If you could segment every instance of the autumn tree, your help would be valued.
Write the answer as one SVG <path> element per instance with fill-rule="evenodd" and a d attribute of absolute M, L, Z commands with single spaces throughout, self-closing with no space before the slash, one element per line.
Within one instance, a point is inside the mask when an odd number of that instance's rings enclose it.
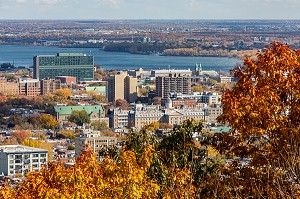
<path fill-rule="evenodd" d="M 11 135 L 11 136 L 16 138 L 16 139 L 19 144 L 23 142 L 23 141 L 27 139 L 31 136 L 32 136 L 32 134 L 30 130 L 14 130 L 12 134 Z"/>
<path fill-rule="evenodd" d="M 299 169 L 300 162 L 299 158 L 300 134 L 299 128 L 300 121 L 300 51 L 290 49 L 287 45 L 283 45 L 276 42 L 257 54 L 257 59 L 244 59 L 244 65 L 233 71 L 234 75 L 238 78 L 238 81 L 231 90 L 226 90 L 222 98 L 223 108 L 223 114 L 220 118 L 220 121 L 229 124 L 232 129 L 231 134 L 221 134 L 216 137 L 216 147 L 230 158 L 238 157 L 243 159 L 248 158 L 250 164 L 242 164 L 241 161 L 237 161 L 233 164 L 231 169 L 239 172 L 232 173 L 227 171 L 227 179 L 231 179 L 230 187 L 240 187 L 234 193 L 243 198 L 251 197 L 256 198 L 266 197 L 269 198 L 294 198 L 299 197 L 300 174 Z M 253 179 L 251 183 L 247 179 Z"/>
<path fill-rule="evenodd" d="M 108 158 L 102 162 L 98 162 L 95 155 L 89 150 L 82 154 L 77 160 L 74 166 L 66 167 L 63 162 L 51 162 L 39 172 L 31 172 L 27 174 L 27 177 L 22 184 L 12 189 L 10 189 L 6 186 L 0 189 L 0 197 L 12 199 L 31 198 L 97 198 L 101 199 L 112 198 L 117 198 L 140 199 L 145 198 L 154 199 L 158 197 L 158 192 L 160 187 L 146 175 L 152 160 L 152 153 L 153 149 L 150 146 L 145 148 L 141 158 L 138 161 L 132 151 L 123 151 L 121 152 L 118 163 Z M 182 182 L 180 178 L 177 178 L 179 182 Z"/>
<path fill-rule="evenodd" d="M 49 129 L 56 129 L 58 126 L 58 121 L 52 116 L 48 114 L 42 114 L 39 118 L 38 120 L 42 128 Z"/>
<path fill-rule="evenodd" d="M 53 152 L 52 151 L 52 146 L 51 144 L 47 142 L 42 140 L 30 139 L 26 139 L 24 140 L 19 144 L 23 145 L 36 148 L 40 148 L 43 149 L 48 150 L 48 160 L 49 162 L 52 161 Z"/>
<path fill-rule="evenodd" d="M 198 85 L 196 86 L 192 86 L 191 90 L 194 92 L 203 92 L 204 90 L 202 86 Z"/>
<path fill-rule="evenodd" d="M 71 122 L 75 123 L 80 126 L 81 126 L 85 123 L 90 123 L 90 117 L 86 111 L 84 110 L 73 110 L 69 118 L 67 119 Z"/>
<path fill-rule="evenodd" d="M 106 122 L 104 121 L 93 121 L 92 123 L 91 121 L 91 126 L 92 126 L 94 130 L 99 130 L 100 131 L 108 129 L 108 126 Z"/>

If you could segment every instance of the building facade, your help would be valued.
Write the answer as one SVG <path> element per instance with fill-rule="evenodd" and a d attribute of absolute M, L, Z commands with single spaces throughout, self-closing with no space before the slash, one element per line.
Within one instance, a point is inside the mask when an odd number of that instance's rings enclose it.
<path fill-rule="evenodd" d="M 4 146 L 0 146 L 0 173 L 2 173 L 2 171 L 5 176 L 9 176 L 13 177 L 19 175 L 25 176 L 27 172 L 34 171 L 39 171 L 42 167 L 43 165 L 47 163 L 48 159 L 48 151 L 43 149 L 36 148 L 19 145 L 2 145 Z"/>
<path fill-rule="evenodd" d="M 17 95 L 19 94 L 19 90 L 18 83 L 16 80 L 12 81 L 8 81 L 5 77 L 0 77 L 0 93 L 4 95 Z"/>
<path fill-rule="evenodd" d="M 55 79 L 57 80 L 51 79 L 45 79 L 41 80 L 41 94 L 43 95 L 48 93 L 52 93 L 56 91 L 57 90 L 61 89 L 61 83 L 60 79 Z"/>
<path fill-rule="evenodd" d="M 169 97 L 171 93 L 175 93 L 190 94 L 191 92 L 191 77 L 189 76 L 183 76 L 180 74 L 175 74 L 177 73 L 171 74 L 170 72 L 169 76 L 165 76 L 161 77 L 162 76 L 156 77 L 156 96 L 160 97 L 165 99 Z"/>
<path fill-rule="evenodd" d="M 121 73 L 114 75 L 110 76 L 108 80 L 107 87 L 107 94 L 108 102 L 114 102 L 119 99 L 125 99 L 129 102 L 135 102 L 137 99 L 137 78 L 132 77 L 128 76 L 126 72 L 121 72 Z"/>
<path fill-rule="evenodd" d="M 95 105 L 77 106 L 69 106 L 57 105 L 59 106 L 54 106 L 54 107 L 56 114 L 56 118 L 60 126 L 67 122 L 69 117 L 72 113 L 73 110 L 80 111 L 85 110 L 90 117 L 91 121 L 98 121 L 102 119 L 100 118 L 104 118 L 105 114 L 104 111 L 104 107 L 101 105 Z"/>
<path fill-rule="evenodd" d="M 24 79 L 20 78 L 18 83 L 19 85 L 19 95 L 23 95 L 27 96 L 32 97 L 40 95 L 41 92 L 40 81 L 36 79 L 32 79 L 26 78 Z"/>
<path fill-rule="evenodd" d="M 82 151 L 86 150 L 88 148 L 86 147 L 91 147 L 93 151 L 96 155 L 98 160 L 102 160 L 100 154 L 99 156 L 100 151 L 109 147 L 114 146 L 117 144 L 117 140 L 116 137 L 101 136 L 101 132 L 99 131 L 85 130 L 81 130 L 79 137 L 75 138 L 75 157 L 79 157 Z"/>
<path fill-rule="evenodd" d="M 132 77 L 128 76 L 126 76 L 124 80 L 124 96 L 127 101 L 127 102 L 132 103 L 136 101 L 137 99 L 137 78 Z"/>
<path fill-rule="evenodd" d="M 76 82 L 94 80 L 94 57 L 92 56 L 80 53 L 57 53 L 57 55 L 50 55 L 44 56 L 40 55 L 33 57 L 33 64 L 34 72 L 33 74 L 35 79 L 49 79 L 47 78 L 54 79 L 58 76 L 71 76 L 76 77 Z"/>
<path fill-rule="evenodd" d="M 125 99 L 124 94 L 124 80 L 127 75 L 127 73 L 119 73 L 121 74 L 112 75 L 108 78 L 107 89 L 107 94 L 108 102 L 114 102 L 118 99 Z"/>

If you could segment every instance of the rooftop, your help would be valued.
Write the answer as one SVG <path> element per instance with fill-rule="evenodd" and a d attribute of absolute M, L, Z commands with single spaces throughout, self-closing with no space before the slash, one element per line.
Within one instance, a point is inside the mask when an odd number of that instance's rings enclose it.
<path fill-rule="evenodd" d="M 43 149 L 30 147 L 21 145 L 3 145 L 1 146 L 0 147 L 0 152 L 9 153 L 28 152 L 48 152 L 48 151 Z"/>

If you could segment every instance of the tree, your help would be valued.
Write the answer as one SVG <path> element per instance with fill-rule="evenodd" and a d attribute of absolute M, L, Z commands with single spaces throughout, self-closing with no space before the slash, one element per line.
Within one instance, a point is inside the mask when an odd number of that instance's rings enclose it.
<path fill-rule="evenodd" d="M 6 186 L 0 189 L 0 198 L 15 198 L 19 199 L 24 198 L 97 198 L 101 199 L 110 198 L 116 198 L 141 199 L 143 198 L 154 199 L 158 197 L 158 192 L 160 187 L 146 175 L 152 160 L 152 153 L 153 149 L 151 147 L 147 147 L 143 153 L 141 160 L 136 159 L 135 154 L 131 151 L 122 151 L 118 163 L 108 158 L 101 162 L 98 162 L 95 155 L 89 150 L 82 154 L 77 160 L 74 166 L 66 167 L 63 162 L 51 162 L 39 172 L 31 172 L 27 174 L 27 178 L 18 186 L 13 189 L 10 189 Z M 179 177 L 177 181 L 181 182 L 182 181 Z"/>
<path fill-rule="evenodd" d="M 60 89 L 55 92 L 54 93 L 54 97 L 57 98 L 58 101 L 61 102 L 66 102 L 68 98 L 70 98 L 72 95 L 72 91 L 66 88 L 61 88 L 63 89 Z"/>
<path fill-rule="evenodd" d="M 57 134 L 57 138 L 67 138 L 72 140 L 76 138 L 76 132 L 72 130 L 61 130 L 63 131 L 59 131 Z"/>
<path fill-rule="evenodd" d="M 73 122 L 80 126 L 81 126 L 85 123 L 90 123 L 90 117 L 86 111 L 84 110 L 73 110 L 68 120 L 71 122 Z"/>
<path fill-rule="evenodd" d="M 116 102 L 116 107 L 118 107 L 122 110 L 126 110 L 130 108 L 130 107 L 128 103 L 125 99 L 117 99 Z"/>
<path fill-rule="evenodd" d="M 106 122 L 104 121 L 94 121 L 90 123 L 92 124 L 91 125 L 94 129 L 95 130 L 99 130 L 100 131 L 108 129 L 108 126 Z"/>
<path fill-rule="evenodd" d="M 198 85 L 199 86 L 192 86 L 191 90 L 194 92 L 203 92 L 204 90 L 202 86 Z"/>
<path fill-rule="evenodd" d="M 241 188 L 237 191 L 243 199 L 250 197 L 256 198 L 260 197 L 277 198 L 294 198 L 299 197 L 300 171 L 299 170 L 300 160 L 296 156 L 300 155 L 299 151 L 300 141 L 300 130 L 299 132 L 300 121 L 300 51 L 291 50 L 287 45 L 283 45 L 276 42 L 258 54 L 257 60 L 247 59 L 244 60 L 244 65 L 233 71 L 234 75 L 239 79 L 231 90 L 226 90 L 222 98 L 223 108 L 223 115 L 219 118 L 222 122 L 230 124 L 232 129 L 231 134 L 221 134 L 216 137 L 216 147 L 229 157 L 249 158 L 250 162 L 242 167 L 239 161 L 234 163 L 231 169 L 239 172 L 232 173 L 228 172 L 228 179 L 235 183 L 231 184 L 232 187 L 239 187 Z M 249 178 L 254 179 L 252 183 L 247 183 Z"/>
<path fill-rule="evenodd" d="M 58 126 L 58 121 L 52 116 L 48 114 L 42 114 L 39 118 L 38 120 L 40 124 L 43 127 L 41 128 L 50 129 L 56 129 Z"/>
<path fill-rule="evenodd" d="M 48 161 L 51 162 L 52 160 L 53 153 L 52 150 L 52 145 L 49 143 L 45 141 L 40 140 L 26 139 L 24 140 L 19 144 L 23 145 L 36 148 L 40 148 L 43 149 L 48 150 Z"/>
<path fill-rule="evenodd" d="M 16 139 L 19 144 L 23 142 L 23 141 L 27 139 L 31 136 L 32 136 L 32 135 L 31 131 L 27 130 L 14 130 L 14 131 L 11 135 L 11 136 L 16 138 Z"/>

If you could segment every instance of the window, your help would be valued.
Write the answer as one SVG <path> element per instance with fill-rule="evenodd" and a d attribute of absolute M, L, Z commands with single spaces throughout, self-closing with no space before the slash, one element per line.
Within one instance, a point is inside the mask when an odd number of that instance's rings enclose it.
<path fill-rule="evenodd" d="M 39 155 L 37 154 L 33 154 L 33 157 L 39 157 Z"/>
<path fill-rule="evenodd" d="M 46 154 L 40 154 L 40 157 L 46 157 Z"/>

